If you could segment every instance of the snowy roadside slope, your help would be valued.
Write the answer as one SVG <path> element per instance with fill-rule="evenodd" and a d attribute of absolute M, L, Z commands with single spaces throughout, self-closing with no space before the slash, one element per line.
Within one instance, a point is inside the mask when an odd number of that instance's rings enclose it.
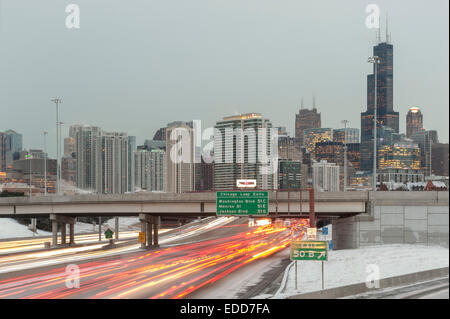
<path fill-rule="evenodd" d="M 0 218 L 0 239 L 18 238 L 27 237 L 33 237 L 33 232 L 28 229 L 28 227 L 19 223 L 15 220 L 10 218 Z M 36 236 L 48 236 L 52 234 L 46 231 L 38 230 Z"/>
<path fill-rule="evenodd" d="M 119 217 L 119 231 L 135 231 L 140 230 L 140 223 L 138 217 Z M 75 234 L 94 233 L 98 232 L 98 225 L 95 226 L 92 224 L 81 222 L 77 222 L 75 225 Z M 115 231 L 115 218 L 113 218 L 102 224 L 102 234 L 106 229 L 110 228 Z"/>
<path fill-rule="evenodd" d="M 376 265 L 379 269 L 380 279 L 449 266 L 449 249 L 443 247 L 399 244 L 397 245 L 384 245 L 353 249 L 333 251 L 329 251 L 329 255 L 328 260 L 325 264 L 325 289 L 365 282 L 367 278 L 372 271 L 369 265 Z M 295 267 L 291 268 L 284 293 L 277 297 L 283 298 L 290 295 L 321 290 L 321 263 L 314 261 L 298 261 L 299 290 L 296 292 L 294 279 Z"/>

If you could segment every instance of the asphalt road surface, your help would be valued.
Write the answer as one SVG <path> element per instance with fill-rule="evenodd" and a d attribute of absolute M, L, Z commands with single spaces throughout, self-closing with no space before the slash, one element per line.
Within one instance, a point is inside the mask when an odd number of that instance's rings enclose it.
<path fill-rule="evenodd" d="M 5 273 L 0 276 L 0 298 L 185 298 L 195 291 L 214 284 L 218 280 L 239 269 L 256 261 L 270 256 L 286 248 L 291 241 L 291 232 L 283 226 L 268 225 L 250 228 L 246 219 L 238 219 L 231 223 L 217 227 L 199 236 L 173 242 L 158 249 L 99 258 L 70 265 L 66 263 L 45 267 L 29 269 L 20 273 Z"/>

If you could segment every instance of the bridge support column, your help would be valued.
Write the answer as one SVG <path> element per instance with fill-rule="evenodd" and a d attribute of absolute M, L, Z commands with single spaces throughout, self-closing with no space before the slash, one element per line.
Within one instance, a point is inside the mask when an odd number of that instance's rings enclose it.
<path fill-rule="evenodd" d="M 57 233 L 58 229 L 58 222 L 56 220 L 52 220 L 52 247 L 56 247 L 58 243 Z"/>
<path fill-rule="evenodd" d="M 139 219 L 141 223 L 141 232 L 145 232 L 146 236 L 146 244 L 142 243 L 141 244 L 141 248 L 152 248 L 159 247 L 158 238 L 158 232 L 160 221 L 160 217 L 158 216 L 153 216 L 149 214 L 140 214 Z"/>
<path fill-rule="evenodd" d="M 69 245 L 73 245 L 75 244 L 74 235 L 74 224 L 69 224 Z"/>
<path fill-rule="evenodd" d="M 155 247 L 159 247 L 159 235 L 158 233 L 160 225 L 160 216 L 156 216 L 155 219 L 155 224 L 154 222 L 153 227 L 154 245 Z"/>
<path fill-rule="evenodd" d="M 71 245 L 75 244 L 74 237 L 74 225 L 76 221 L 76 219 L 72 217 L 61 215 L 54 214 L 50 214 L 50 219 L 52 223 L 52 246 L 57 248 L 58 244 L 58 240 L 57 236 L 58 228 L 58 224 L 61 224 L 61 244 L 66 244 L 66 230 L 67 226 L 65 225 L 69 224 L 70 226 L 70 239 L 69 244 Z"/>
<path fill-rule="evenodd" d="M 146 237 L 145 237 L 147 242 L 147 222 L 142 220 L 140 221 L 141 225 L 141 232 L 144 233 L 145 233 Z M 146 248 L 146 244 L 145 242 L 141 242 L 141 248 L 145 249 Z"/>
<path fill-rule="evenodd" d="M 61 243 L 62 245 L 66 244 L 66 232 L 67 228 L 66 223 L 61 223 Z"/>
<path fill-rule="evenodd" d="M 119 238 L 119 217 L 116 217 L 115 220 L 115 238 L 118 242 Z"/>

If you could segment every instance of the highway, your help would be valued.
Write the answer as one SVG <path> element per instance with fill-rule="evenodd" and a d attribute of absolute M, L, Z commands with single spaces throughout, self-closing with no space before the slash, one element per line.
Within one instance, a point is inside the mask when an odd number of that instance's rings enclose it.
<path fill-rule="evenodd" d="M 292 238 L 292 231 L 279 224 L 275 225 L 264 225 L 250 228 L 246 219 L 241 218 L 206 229 L 194 236 L 183 236 L 183 234 L 195 231 L 186 229 L 181 233 L 162 237 L 160 249 L 140 251 L 133 245 L 106 250 L 80 252 L 66 256 L 51 256 L 46 260 L 38 260 L 30 267 L 28 262 L 23 266 L 22 262 L 10 265 L 0 260 L 0 298 L 188 298 L 190 294 L 210 285 L 245 266 L 283 250 L 288 246 Z M 79 288 L 70 288 L 73 273 L 65 272 L 68 264 L 75 264 L 79 270 Z M 21 266 L 23 270 L 19 273 L 9 273 L 20 269 L 16 266 Z M 207 224 L 196 228 L 209 228 Z M 128 249 L 135 249 L 131 253 Z"/>

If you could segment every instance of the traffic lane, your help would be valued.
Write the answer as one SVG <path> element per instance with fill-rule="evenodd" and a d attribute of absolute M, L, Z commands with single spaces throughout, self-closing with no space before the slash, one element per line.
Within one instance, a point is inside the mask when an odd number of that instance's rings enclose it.
<path fill-rule="evenodd" d="M 0 257 L 10 254 L 17 253 L 25 252 L 29 252 L 33 250 L 43 250 L 45 242 L 51 242 L 52 238 L 50 237 L 38 237 L 40 238 L 26 239 L 12 240 L 4 241 L 0 241 Z M 82 244 L 95 242 L 99 242 L 99 238 L 98 234 L 79 234 L 75 236 L 75 244 Z M 119 233 L 119 240 L 121 240 L 137 238 L 138 234 L 138 231 L 127 231 Z M 105 241 L 104 234 L 102 234 L 102 241 Z M 169 230 L 164 230 L 159 232 L 162 233 Z"/>
<path fill-rule="evenodd" d="M 55 258 L 59 258 L 63 261 L 68 260 L 70 256 L 86 257 L 93 256 L 98 256 L 104 254 L 108 254 L 129 251 L 138 249 L 140 245 L 137 242 L 137 232 L 127 232 L 125 236 L 120 237 L 121 239 L 114 243 L 120 247 L 106 250 L 104 248 L 107 243 L 106 241 L 99 242 L 92 241 L 88 244 L 64 247 L 52 249 L 43 249 L 10 254 L 0 255 L 0 273 L 4 273 L 7 271 L 14 270 L 14 266 L 20 267 L 19 266 L 37 261 L 42 262 L 46 260 L 54 260 Z M 164 238 L 164 233 L 169 230 L 163 230 L 161 233 L 161 238 Z"/>
<path fill-rule="evenodd" d="M 202 286 L 213 282 L 253 260 L 264 257 L 277 251 L 277 245 L 284 249 L 287 244 L 289 237 L 284 230 L 280 231 L 256 229 L 250 232 L 245 231 L 233 236 L 192 244 L 168 248 L 121 258 L 107 262 L 97 261 L 79 265 L 80 269 L 80 289 L 71 289 L 66 287 L 67 274 L 61 269 L 49 273 L 29 275 L 24 278 L 16 278 L 0 282 L 0 298 L 125 298 L 146 298 L 150 297 L 175 298 L 181 298 Z"/>
<path fill-rule="evenodd" d="M 78 246 L 38 251 L 40 252 L 30 252 L 24 255 L 18 254 L 0 257 L 0 279 L 5 278 L 5 274 L 12 272 L 18 274 L 33 268 L 38 268 L 54 266 L 70 262 L 79 263 L 104 256 L 108 256 L 130 252 L 142 251 L 136 239 L 129 241 L 120 241 L 118 247 L 111 247 L 104 249 L 102 243 L 93 244 L 89 247 Z M 219 218 L 209 222 L 191 226 L 183 232 L 178 234 L 166 235 L 166 233 L 170 233 L 170 229 L 163 230 L 159 243 L 167 246 L 168 242 L 172 247 L 178 243 L 185 243 L 187 238 L 191 238 L 195 241 L 202 240 L 201 235 L 207 233 L 213 238 L 212 233 L 220 233 L 221 227 L 228 229 L 228 224 L 238 222 L 240 219 L 232 218 Z"/>

